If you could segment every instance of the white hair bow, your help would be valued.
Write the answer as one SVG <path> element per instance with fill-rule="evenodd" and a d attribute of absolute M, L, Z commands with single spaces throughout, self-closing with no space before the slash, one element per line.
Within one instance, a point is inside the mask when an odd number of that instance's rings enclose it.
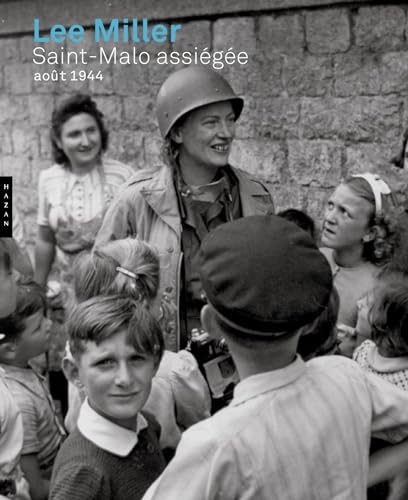
<path fill-rule="evenodd" d="M 353 175 L 352 177 L 357 178 L 362 178 L 366 180 L 370 186 L 372 190 L 374 196 L 375 202 L 375 209 L 376 215 L 380 214 L 382 210 L 382 195 L 387 195 L 391 194 L 391 190 L 387 183 L 377 174 L 367 172 L 367 173 Z"/>

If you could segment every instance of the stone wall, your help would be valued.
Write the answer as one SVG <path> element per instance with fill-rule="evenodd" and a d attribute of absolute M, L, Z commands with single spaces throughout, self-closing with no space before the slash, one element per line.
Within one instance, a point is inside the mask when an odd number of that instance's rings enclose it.
<path fill-rule="evenodd" d="M 239 123 L 232 163 L 267 179 L 272 185 L 277 208 L 298 207 L 306 209 L 319 220 L 330 190 L 349 172 L 369 170 L 383 172 L 404 198 L 408 176 L 408 172 L 391 167 L 390 159 L 399 151 L 404 127 L 408 127 L 408 6 L 401 2 L 355 2 L 262 0 L 255 11 L 247 0 L 209 2 L 205 12 L 190 1 L 184 11 L 178 7 L 182 2 L 140 2 L 137 9 L 129 7 L 137 1 L 128 0 L 112 10 L 112 2 L 104 2 L 104 11 L 97 14 L 106 20 L 115 17 L 148 17 L 152 21 L 181 22 L 183 27 L 173 47 L 165 46 L 166 50 L 183 50 L 200 49 L 245 51 L 250 55 L 247 66 L 234 65 L 223 71 L 237 91 L 245 97 L 245 108 Z M 105 115 L 111 134 L 109 155 L 132 165 L 136 169 L 158 162 L 160 142 L 154 114 L 155 95 L 162 81 L 176 67 L 156 65 L 103 65 L 104 80 L 85 82 L 33 82 L 33 74 L 40 68 L 32 63 L 32 20 L 36 15 L 46 28 L 54 22 L 82 22 L 71 8 L 76 1 L 43 2 L 38 12 L 33 1 L 15 1 L 0 3 L 0 107 L 0 175 L 13 175 L 16 199 L 23 214 L 29 244 L 35 240 L 36 186 L 39 171 L 52 164 L 47 130 L 55 100 L 77 91 L 92 92 Z M 89 14 L 96 2 L 82 3 L 83 24 L 90 26 Z M 83 46 L 91 51 L 96 49 L 90 30 Z M 138 50 L 157 51 L 155 44 L 138 45 Z M 61 64 L 56 69 L 72 70 L 74 66 Z M 128 45 L 118 44 L 118 50 L 130 50 Z M 87 69 L 100 69 L 98 65 L 88 64 Z M 65 50 L 78 49 L 66 43 Z"/>

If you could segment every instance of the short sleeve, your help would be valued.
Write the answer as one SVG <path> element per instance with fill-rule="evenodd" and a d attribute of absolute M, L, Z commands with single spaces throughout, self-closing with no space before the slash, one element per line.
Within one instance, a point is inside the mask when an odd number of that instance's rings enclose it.
<path fill-rule="evenodd" d="M 37 221 L 38 225 L 43 226 L 49 226 L 49 205 L 46 194 L 46 180 L 44 172 L 40 172 L 38 186 L 38 208 Z"/>

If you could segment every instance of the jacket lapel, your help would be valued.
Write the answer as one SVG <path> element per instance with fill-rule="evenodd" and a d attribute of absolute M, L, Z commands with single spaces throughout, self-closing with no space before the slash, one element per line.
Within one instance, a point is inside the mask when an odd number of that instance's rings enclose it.
<path fill-rule="evenodd" d="M 170 167 L 164 166 L 158 173 L 158 175 L 154 176 L 149 184 L 141 190 L 141 193 L 147 203 L 152 209 L 166 224 L 172 228 L 179 237 L 181 236 L 181 226 L 180 217 L 175 189 Z"/>
<path fill-rule="evenodd" d="M 272 202 L 268 203 L 265 202 L 265 197 L 267 197 L 269 193 L 260 183 L 252 180 L 243 172 L 237 169 L 233 169 L 238 180 L 242 212 L 242 216 L 257 215 L 265 215 L 273 213 L 273 207 Z"/>

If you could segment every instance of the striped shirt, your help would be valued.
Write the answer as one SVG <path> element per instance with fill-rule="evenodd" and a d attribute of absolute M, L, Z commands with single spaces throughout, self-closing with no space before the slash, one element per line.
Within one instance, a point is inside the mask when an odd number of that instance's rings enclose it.
<path fill-rule="evenodd" d="M 247 499 L 268 500 L 361 500 L 366 498 L 369 446 L 371 434 L 395 443 L 408 436 L 408 393 L 392 386 L 378 377 L 364 372 L 354 361 L 338 356 L 328 356 L 314 359 L 306 363 L 299 357 L 290 365 L 285 368 L 248 377 L 238 384 L 230 406 L 192 427 L 184 433 L 174 458 L 165 471 L 146 493 L 144 499 L 183 500 Z"/>
<path fill-rule="evenodd" d="M 58 422 L 50 394 L 43 377 L 30 368 L 21 368 L 9 365 L 1 364 L 0 376 L 5 378 L 6 383 L 22 415 L 24 432 L 24 439 L 21 455 L 36 454 L 40 467 L 45 478 L 50 476 L 53 463 L 65 433 Z"/>

